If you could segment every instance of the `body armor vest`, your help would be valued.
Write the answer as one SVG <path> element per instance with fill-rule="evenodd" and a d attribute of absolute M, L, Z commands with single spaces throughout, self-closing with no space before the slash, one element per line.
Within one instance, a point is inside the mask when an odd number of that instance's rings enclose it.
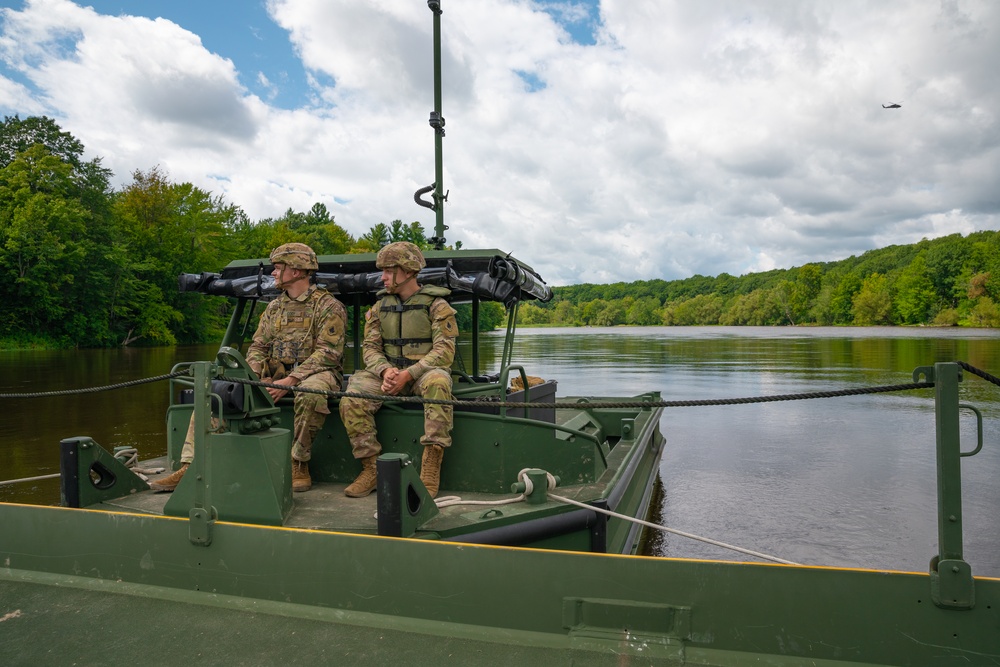
<path fill-rule="evenodd" d="M 287 300 L 279 317 L 275 319 L 274 326 L 275 336 L 271 343 L 268 357 L 281 363 L 285 368 L 286 372 L 290 372 L 294 366 L 306 360 L 314 352 L 317 333 L 313 331 L 316 310 L 322 293 L 317 290 L 306 301 Z"/>
<path fill-rule="evenodd" d="M 383 347 L 386 359 L 397 367 L 404 368 L 411 366 L 425 356 L 432 348 L 433 342 L 429 309 L 435 298 L 450 295 L 450 291 L 440 286 L 424 286 L 403 304 L 395 294 L 387 294 L 381 299 L 379 312 Z"/>

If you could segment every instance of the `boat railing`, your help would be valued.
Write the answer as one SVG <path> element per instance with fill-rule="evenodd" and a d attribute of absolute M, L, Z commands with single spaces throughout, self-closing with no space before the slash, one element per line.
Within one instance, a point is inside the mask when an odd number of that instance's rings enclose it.
<path fill-rule="evenodd" d="M 968 366 L 953 361 L 918 368 L 913 372 L 914 381 L 924 378 L 926 382 L 934 382 L 937 471 L 938 521 L 938 554 L 931 559 L 930 570 L 932 599 L 937 606 L 952 609 L 971 609 L 975 603 L 975 587 L 970 564 L 964 560 L 961 473 L 961 458 L 976 455 L 982 448 L 982 416 L 977 408 L 959 402 L 959 383 L 962 379 L 962 368 Z M 964 453 L 961 449 L 960 411 L 964 409 L 972 410 L 977 418 L 977 447 Z"/>

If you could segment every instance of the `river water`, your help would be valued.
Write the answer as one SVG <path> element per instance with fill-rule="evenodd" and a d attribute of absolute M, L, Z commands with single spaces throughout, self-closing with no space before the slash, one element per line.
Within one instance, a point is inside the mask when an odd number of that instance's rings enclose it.
<path fill-rule="evenodd" d="M 718 407 L 667 408 L 661 424 L 667 441 L 660 471 L 662 493 L 653 506 L 656 519 L 670 527 L 804 564 L 923 571 L 937 550 L 935 433 L 932 390 Z M 521 330 L 513 353 L 529 374 L 558 380 L 558 395 L 628 395 L 659 389 L 664 400 L 735 398 L 909 383 L 915 367 L 958 359 L 1000 376 L 1000 333 L 994 330 L 885 328 L 617 327 L 609 328 Z M 144 459 L 165 453 L 166 382 L 158 382 L 125 389 L 57 398 L 0 399 L 0 481 L 58 472 L 58 441 L 64 437 L 88 435 L 106 447 L 135 445 Z M 215 346 L 173 348 L 26 352 L 0 352 L 0 393 L 26 393 L 108 385 L 168 373 L 175 362 L 213 357 Z M 983 451 L 963 460 L 964 553 L 976 575 L 1000 577 L 1000 389 L 966 373 L 961 399 L 980 408 L 985 418 Z M 667 534 L 654 540 L 649 550 L 655 555 L 730 560 L 754 560 L 718 547 Z M 0 501 L 58 504 L 57 479 L 0 487 Z M 484 335 L 481 366 L 495 370 L 502 348 L 502 334 Z M 963 450 L 975 447 L 975 420 L 963 415 Z"/>

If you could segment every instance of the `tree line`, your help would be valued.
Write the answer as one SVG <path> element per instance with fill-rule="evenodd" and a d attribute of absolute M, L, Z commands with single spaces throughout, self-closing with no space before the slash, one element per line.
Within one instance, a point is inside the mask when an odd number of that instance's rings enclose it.
<path fill-rule="evenodd" d="M 216 271 L 234 259 L 267 257 L 271 249 L 285 242 L 305 242 L 320 254 L 373 253 L 388 242 L 404 240 L 429 247 L 421 223 L 379 223 L 357 238 L 338 225 L 322 202 L 303 212 L 288 209 L 283 216 L 252 221 L 240 207 L 188 183 L 174 183 L 159 167 L 132 172 L 131 181 L 119 189 L 111 188 L 112 173 L 98 159 L 83 161 L 84 145 L 47 117 L 14 117 L 0 123 L 0 270 L 5 274 L 0 282 L 5 317 L 0 318 L 0 349 L 31 347 L 100 347 L 208 342 L 220 339 L 232 304 L 226 300 L 178 291 L 178 274 Z M 1000 326 L 1000 263 L 1000 234 L 992 230 L 879 249 L 840 261 L 744 275 L 695 276 L 680 281 L 653 280 L 603 285 L 586 284 L 555 288 L 552 302 L 522 304 L 518 315 L 520 324 L 569 326 L 658 325 L 920 325 Z M 503 308 L 490 302 L 480 310 L 482 328 L 489 329 L 503 322 Z M 459 307 L 459 327 L 467 332 L 472 321 L 469 307 Z"/>
<path fill-rule="evenodd" d="M 854 325 L 858 326 L 905 325 L 1000 327 L 1000 231 L 979 231 L 965 236 L 957 234 L 907 245 L 893 245 L 835 262 L 806 264 L 798 267 L 734 276 L 724 273 L 714 278 L 699 275 L 675 281 L 654 280 L 600 285 L 585 284 L 554 288 L 554 298 L 547 304 L 524 304 L 517 315 L 521 324 L 566 326 L 663 325 Z"/>
<path fill-rule="evenodd" d="M 373 253 L 389 242 L 406 240 L 426 249 L 430 247 L 420 222 L 379 223 L 356 239 L 337 224 L 325 205 L 317 203 L 306 213 L 288 209 L 283 216 L 252 221 L 240 207 L 188 183 L 175 183 L 158 167 L 132 172 L 130 182 L 119 189 L 111 188 L 112 172 L 97 159 L 83 161 L 84 144 L 46 117 L 14 117 L 6 117 L 0 127 L 0 270 L 4 273 L 0 286 L 4 317 L 0 319 L 0 349 L 35 347 L 110 347 L 124 345 L 163 345 L 217 341 L 223 333 L 232 304 L 222 298 L 178 292 L 178 276 L 182 273 L 216 272 L 234 259 L 266 258 L 274 247 L 287 242 L 306 242 L 319 254 Z M 491 329 L 503 320 L 503 308 L 497 304 L 485 304 L 480 313 L 483 328 Z M 467 332 L 472 319 L 469 307 L 459 307 L 459 326 Z"/>

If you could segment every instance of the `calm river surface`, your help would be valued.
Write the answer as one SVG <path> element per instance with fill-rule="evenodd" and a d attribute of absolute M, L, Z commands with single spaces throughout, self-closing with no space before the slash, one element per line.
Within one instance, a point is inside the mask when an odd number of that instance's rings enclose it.
<path fill-rule="evenodd" d="M 671 527 L 805 564 L 924 571 L 937 549 L 934 422 L 932 391 L 913 392 L 734 406 L 665 409 L 662 426 L 667 442 L 661 466 L 662 498 L 656 503 L 657 520 Z M 629 395 L 650 390 L 660 390 L 664 400 L 731 398 L 909 383 L 914 367 L 958 359 L 1000 376 L 1000 332 L 992 330 L 885 328 L 616 327 L 610 328 L 521 330 L 514 354 L 530 374 L 558 380 L 558 395 Z M 0 480 L 58 473 L 58 441 L 64 437 L 88 435 L 107 448 L 132 444 L 146 458 L 165 454 L 166 382 L 133 388 L 50 399 L 3 399 L 0 408 Z M 168 373 L 175 362 L 214 357 L 215 346 L 177 348 L 38 352 L 0 352 L 0 393 L 37 392 L 106 385 Z M 965 555 L 976 575 L 1000 576 L 1000 389 L 966 373 L 961 399 L 982 409 L 985 420 L 983 451 L 963 461 Z M 716 547 L 667 534 L 651 546 L 656 555 L 732 560 L 750 558 Z M 0 487 L 0 501 L 58 504 L 58 480 Z M 492 371 L 498 362 L 503 335 L 486 335 L 481 364 Z M 963 449 L 975 446 L 974 418 L 963 416 Z"/>

